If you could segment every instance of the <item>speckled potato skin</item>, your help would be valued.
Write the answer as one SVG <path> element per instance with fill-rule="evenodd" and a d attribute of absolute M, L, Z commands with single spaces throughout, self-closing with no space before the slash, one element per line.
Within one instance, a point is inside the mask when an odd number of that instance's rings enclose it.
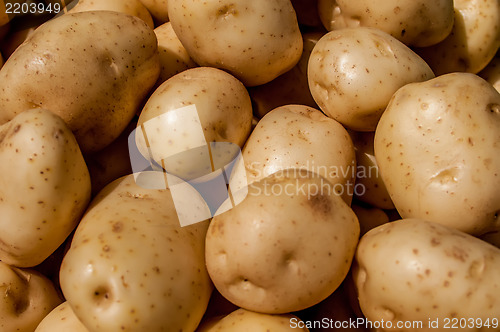
<path fill-rule="evenodd" d="M 162 83 L 173 76 L 183 71 L 198 66 L 191 58 L 189 54 L 175 33 L 170 22 L 166 23 L 161 25 L 154 29 L 155 34 L 158 41 L 158 47 L 161 69 L 157 85 Z"/>
<path fill-rule="evenodd" d="M 404 44 L 388 34 L 377 29 L 364 27 L 348 28 L 329 32 L 318 41 L 311 54 L 308 66 L 308 75 L 309 85 L 313 98 L 324 113 L 343 124 L 350 129 L 358 131 L 374 131 L 377 123 L 392 95 L 397 89 L 408 83 L 424 81 L 434 77 L 433 72 L 423 60 Z"/>
<path fill-rule="evenodd" d="M 135 16 L 141 19 L 152 29 L 154 29 L 154 25 L 153 20 L 150 13 L 140 0 L 78 0 L 78 2 L 68 13 L 72 13 L 88 11 L 97 11 L 106 10 L 119 12 L 130 15 Z"/>
<path fill-rule="evenodd" d="M 330 295 L 340 284 L 348 272 L 359 236 L 359 225 L 355 214 L 341 198 L 324 188 L 316 191 L 307 188 L 322 188 L 325 184 L 325 179 L 311 172 L 295 170 L 289 170 L 274 174 L 250 185 L 247 197 L 236 207 L 212 219 L 207 234 L 205 251 L 207 268 L 211 278 L 219 292 L 230 301 L 243 308 L 258 312 L 275 314 L 292 312 L 306 308 L 318 303 Z"/>
<path fill-rule="evenodd" d="M 411 46 L 428 46 L 436 44 L 448 36 L 452 29 L 454 21 L 454 13 L 453 0 L 439 0 L 387 1 L 377 1 L 363 0 L 359 1 L 337 0 L 318 0 L 319 14 L 325 28 L 330 31 L 350 27 L 364 26 L 376 28 L 390 34 L 405 44 Z"/>
<path fill-rule="evenodd" d="M 266 83 L 289 70 L 299 61 L 302 51 L 302 38 L 299 29 L 295 12 L 289 0 L 256 0 L 252 1 L 242 0 L 211 0 L 207 1 L 195 0 L 177 0 L 168 2 L 169 18 L 177 35 L 193 59 L 201 66 L 211 66 L 226 70 L 238 78 L 247 86 L 254 86 Z"/>
<path fill-rule="evenodd" d="M 68 302 L 64 302 L 58 306 L 51 311 L 40 323 L 34 332 L 87 332 L 89 331 L 79 320 L 74 313 Z"/>
<path fill-rule="evenodd" d="M 492 84 L 495 89 L 500 93 L 500 56 L 496 56 L 498 57 L 493 58 L 488 64 L 482 71 L 478 73 L 479 76 L 483 78 L 491 84 Z"/>
<path fill-rule="evenodd" d="M 296 331 L 309 332 L 307 328 L 302 328 L 294 327 L 293 322 L 297 324 L 304 323 L 296 316 L 291 314 L 273 315 L 254 312 L 243 309 L 241 308 L 224 317 L 216 323 L 208 327 L 203 327 L 197 330 L 197 332 L 267 332 L 271 331 L 278 332 L 291 332 Z"/>
<path fill-rule="evenodd" d="M 0 292 L 2 295 L 0 298 L 0 331 L 33 332 L 42 319 L 54 308 L 59 305 L 62 301 L 59 296 L 51 281 L 41 274 L 35 271 L 16 268 L 12 267 L 1 261 L 0 262 Z"/>
<path fill-rule="evenodd" d="M 500 177 L 498 173 L 500 166 L 500 94 L 488 83 L 476 75 L 467 73 L 452 73 L 421 83 L 410 84 L 397 91 L 382 117 L 376 130 L 374 147 L 379 169 L 390 196 L 402 218 L 417 218 L 441 223 L 471 234 L 478 235 L 500 227 L 500 219 L 498 215 L 500 208 Z"/>
<path fill-rule="evenodd" d="M 495 55 L 500 46 L 500 2 L 497 0 L 454 0 L 455 13 L 454 26 L 449 36 L 441 42 L 432 46 L 415 50 L 429 65 L 438 76 L 448 73 L 455 72 L 466 72 L 477 73 L 483 69 Z"/>
<path fill-rule="evenodd" d="M 398 321 L 422 321 L 423 329 L 390 329 L 390 331 L 434 331 L 428 325 L 429 320 L 439 319 L 439 327 L 443 330 L 445 318 L 470 319 L 481 319 L 483 323 L 488 319 L 497 318 L 500 310 L 500 250 L 487 243 L 472 236 L 439 224 L 416 219 L 404 219 L 380 226 L 366 233 L 359 242 L 353 272 L 361 309 L 368 319 L 374 321 L 392 321 L 394 328 Z M 493 329 L 465 328 L 460 331 L 488 331 Z"/>
<path fill-rule="evenodd" d="M 374 132 L 360 132 L 348 131 L 353 141 L 354 148 L 356 155 L 357 170 L 356 175 L 356 183 L 362 188 L 355 192 L 355 197 L 361 201 L 378 208 L 385 209 L 395 209 L 394 205 L 387 190 L 379 171 L 376 159 L 374 155 Z"/>
<path fill-rule="evenodd" d="M 0 124 L 5 123 L 19 113 L 31 108 L 40 107 L 48 109 L 60 116 L 74 133 L 83 151 L 88 152 L 96 151 L 108 145 L 122 132 L 134 115 L 143 99 L 157 80 L 160 69 L 157 50 L 157 42 L 153 30 L 138 18 L 121 13 L 106 11 L 67 14 L 47 22 L 38 28 L 35 33 L 12 54 L 0 71 L 0 102 L 3 106 L 0 112 Z"/>
<path fill-rule="evenodd" d="M 247 141 L 243 150 L 243 158 L 246 170 L 248 184 L 260 180 L 280 170 L 291 168 L 306 169 L 326 178 L 346 203 L 351 204 L 356 172 L 356 162 L 353 144 L 346 130 L 336 121 L 326 116 L 316 109 L 302 105 L 284 105 L 273 110 L 260 120 Z"/>
<path fill-rule="evenodd" d="M 144 189 L 136 184 L 132 174 L 115 181 L 102 190 L 98 196 L 94 199 L 77 229 L 68 252 L 64 258 L 60 273 L 60 284 L 65 297 L 79 319 L 91 332 L 106 331 L 195 331 L 206 309 L 212 290 L 212 285 L 205 267 L 204 254 L 205 235 L 208 225 L 207 221 L 184 227 L 180 226 L 169 189 Z M 165 180 L 162 172 L 150 172 L 139 175 L 147 176 L 151 184 Z"/>
<path fill-rule="evenodd" d="M 0 127 L 0 179 L 0 260 L 6 263 L 22 267 L 31 267 L 39 264 L 55 251 L 64 241 L 78 223 L 90 199 L 90 179 L 88 170 L 74 136 L 61 119 L 49 111 L 40 109 L 33 109 L 20 114 L 11 121 Z"/>
<path fill-rule="evenodd" d="M 157 26 L 162 24 L 168 21 L 169 20 L 168 13 L 168 0 L 140 0 L 146 7 L 153 17 Z"/>
<path fill-rule="evenodd" d="M 155 90 L 144 107 L 138 119 L 138 126 L 142 125 L 149 120 L 188 105 L 195 105 L 203 131 L 206 142 L 230 142 L 242 147 L 251 131 L 252 113 L 252 107 L 249 95 L 243 84 L 233 76 L 219 69 L 208 67 L 199 67 L 184 71 L 172 77 Z M 163 156 L 172 156 L 178 153 L 178 149 L 196 138 L 196 128 L 187 127 L 181 120 L 167 122 L 159 122 L 155 125 L 155 129 L 147 130 L 148 143 L 152 148 L 153 159 Z M 180 168 L 168 169 L 169 172 L 180 176 L 199 171 L 200 164 L 194 161 L 186 165 L 181 163 Z M 147 155 L 146 143 L 143 135 L 137 135 L 136 139 L 137 145 L 143 155 Z M 185 136 L 168 139 L 164 136 L 175 129 L 186 130 Z M 162 160 L 157 160 L 160 164 Z"/>

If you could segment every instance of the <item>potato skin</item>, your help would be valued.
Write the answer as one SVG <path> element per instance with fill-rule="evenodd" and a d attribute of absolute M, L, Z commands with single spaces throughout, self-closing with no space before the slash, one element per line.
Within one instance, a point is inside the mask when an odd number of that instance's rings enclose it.
<path fill-rule="evenodd" d="M 43 318 L 54 308 L 62 302 L 53 284 L 44 275 L 32 270 L 12 267 L 1 261 L 0 262 L 0 288 L 2 295 L 0 298 L 0 331 L 32 332 Z"/>
<path fill-rule="evenodd" d="M 0 260 L 9 264 L 24 267 L 31 267 L 41 263 L 58 248 L 77 225 L 90 199 L 90 179 L 88 170 L 75 138 L 62 119 L 49 111 L 41 109 L 34 109 L 23 112 L 7 123 L 0 127 L 0 174 L 0 253 Z"/>
<path fill-rule="evenodd" d="M 247 86 L 254 86 L 266 83 L 289 70 L 299 61 L 303 46 L 295 12 L 289 0 L 212 0 L 208 1 L 194 0 L 177 0 L 168 2 L 168 10 L 170 21 L 177 35 L 193 59 L 201 66 L 211 66 L 226 70 L 238 78 Z"/>
<path fill-rule="evenodd" d="M 207 221 L 185 227 L 180 226 L 169 189 L 145 189 L 136 184 L 133 175 L 127 175 L 106 186 L 92 202 L 76 231 L 70 248 L 61 264 L 60 281 L 62 292 L 78 318 L 91 332 L 110 331 L 154 331 L 169 330 L 195 331 L 206 309 L 213 286 L 206 271 L 203 251 L 205 235 L 208 226 Z M 160 172 L 146 172 L 139 175 L 149 184 L 164 183 L 164 174 Z"/>
<path fill-rule="evenodd" d="M 358 246 L 354 268 L 354 277 L 362 311 L 370 321 L 390 320 L 395 328 L 398 321 L 422 321 L 424 329 L 391 329 L 391 331 L 433 331 L 428 325 L 429 320 L 439 319 L 439 326 L 442 330 L 446 318 L 469 319 L 481 319 L 485 323 L 487 318 L 498 318 L 500 307 L 500 250 L 485 242 L 469 235 L 442 225 L 417 219 L 404 219 L 388 223 L 371 230 L 362 237 Z M 489 331 L 488 327 L 460 329 L 464 331 Z"/>
<path fill-rule="evenodd" d="M 350 129 L 358 131 L 374 131 L 380 117 L 394 92 L 407 83 L 424 81 L 434 77 L 432 70 L 421 58 L 405 45 L 390 35 L 377 29 L 365 27 L 358 27 L 332 31 L 326 34 L 318 41 L 309 58 L 308 71 L 309 88 L 314 99 L 323 112 Z"/>
<path fill-rule="evenodd" d="M 87 332 L 90 331 L 80 322 L 67 302 L 64 302 L 58 306 L 51 311 L 40 323 L 36 328 L 35 332 Z"/>
<path fill-rule="evenodd" d="M 73 132 L 84 152 L 96 151 L 108 145 L 122 132 L 134 115 L 143 99 L 157 80 L 160 70 L 157 49 L 157 41 L 153 31 L 141 19 L 121 13 L 106 11 L 95 11 L 62 15 L 41 25 L 31 37 L 16 50 L 0 70 L 0 102 L 3 106 L 0 116 L 0 124 L 6 122 L 21 112 L 36 107 L 47 108 L 62 118 Z"/>
<path fill-rule="evenodd" d="M 438 43 L 448 36 L 452 29 L 454 20 L 453 0 L 422 0 L 402 1 L 394 0 L 376 2 L 368 0 L 353 1 L 345 0 L 319 0 L 318 4 L 320 17 L 326 29 L 330 31 L 350 27 L 366 26 L 376 28 L 390 34 L 405 44 L 411 46 L 428 46 Z"/>
<path fill-rule="evenodd" d="M 500 166 L 500 94 L 487 82 L 476 75 L 468 73 L 451 73 L 420 83 L 409 84 L 397 91 L 381 118 L 376 130 L 374 148 L 381 176 L 394 203 L 402 218 L 418 218 L 443 224 L 474 235 L 480 235 L 500 227 L 500 219 L 497 214 L 500 209 L 500 177 L 498 173 Z"/>
<path fill-rule="evenodd" d="M 289 169 L 274 174 L 250 185 L 247 196 L 239 205 L 228 211 L 213 218 L 207 233 L 205 250 L 207 269 L 214 284 L 221 294 L 236 305 L 249 310 L 273 314 L 286 313 L 303 309 L 318 303 L 330 295 L 341 283 L 347 274 L 359 235 L 359 225 L 355 214 L 341 198 L 325 188 L 325 179 L 312 172 Z"/>

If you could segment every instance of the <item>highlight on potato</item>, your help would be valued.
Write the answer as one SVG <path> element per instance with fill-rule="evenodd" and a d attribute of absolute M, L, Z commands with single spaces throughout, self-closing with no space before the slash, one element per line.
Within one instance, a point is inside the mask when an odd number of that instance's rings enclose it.
<path fill-rule="evenodd" d="M 500 94 L 499 90 L 500 4 L 497 0 L 357 0 L 0 0 L 0 332 L 170 332 L 263 332 L 352 330 L 364 332 L 415 331 L 500 331 Z"/>

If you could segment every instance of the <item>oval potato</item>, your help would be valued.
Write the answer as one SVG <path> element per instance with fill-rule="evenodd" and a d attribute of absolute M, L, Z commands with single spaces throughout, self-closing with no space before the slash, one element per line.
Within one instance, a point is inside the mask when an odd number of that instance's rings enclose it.
<path fill-rule="evenodd" d="M 447 319 L 470 322 L 470 318 L 481 320 L 483 324 L 487 320 L 498 319 L 500 307 L 500 249 L 469 235 L 442 225 L 417 219 L 404 219 L 379 226 L 365 234 L 360 240 L 356 254 L 356 262 L 353 273 L 361 308 L 368 320 L 381 322 L 382 318 L 388 327 L 390 321 L 393 327 L 390 331 L 432 331 L 434 326 L 429 326 L 429 322 L 437 320 L 441 331 Z M 463 322 L 460 331 L 489 331 L 485 325 L 464 326 Z M 420 326 L 414 325 L 403 328 L 395 328 L 400 324 L 420 322 Z"/>
<path fill-rule="evenodd" d="M 498 173 L 500 166 L 500 94 L 487 82 L 476 75 L 468 73 L 450 73 L 425 82 L 409 84 L 398 90 L 381 118 L 375 134 L 374 149 L 381 176 L 394 203 L 402 218 L 418 218 L 443 224 L 471 234 L 478 235 L 500 227 L 500 219 L 498 215 L 500 208 L 500 177 Z"/>
<path fill-rule="evenodd" d="M 40 323 L 34 332 L 87 332 L 89 331 L 79 320 L 74 313 L 74 312 L 67 302 L 64 302 L 58 306 L 51 311 Z"/>

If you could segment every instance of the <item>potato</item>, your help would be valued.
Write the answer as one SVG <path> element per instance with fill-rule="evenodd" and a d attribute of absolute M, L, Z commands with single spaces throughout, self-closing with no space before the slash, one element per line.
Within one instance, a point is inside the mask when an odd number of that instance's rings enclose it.
<path fill-rule="evenodd" d="M 418 218 L 443 224 L 474 235 L 479 235 L 491 230 L 500 228 L 500 220 L 498 216 L 500 209 L 500 179 L 498 173 L 500 163 L 500 94 L 488 83 L 476 75 L 468 73 L 451 73 L 420 83 L 409 84 L 398 90 L 381 118 L 375 134 L 374 149 L 380 172 L 391 198 L 402 218 Z"/>
<path fill-rule="evenodd" d="M 366 233 L 361 239 L 356 254 L 356 264 L 354 270 L 355 285 L 358 291 L 361 308 L 368 320 L 379 323 L 383 320 L 385 324 L 381 330 L 402 331 L 431 331 L 436 329 L 443 330 L 454 325 L 452 320 L 457 320 L 456 326 L 460 326 L 462 331 L 483 331 L 490 330 L 483 324 L 497 325 L 493 330 L 498 330 L 498 314 L 500 309 L 500 250 L 483 241 L 461 232 L 442 225 L 417 219 L 404 219 L 380 226 Z"/>
<path fill-rule="evenodd" d="M 119 12 L 137 17 L 141 19 L 152 29 L 154 29 L 154 24 L 151 15 L 147 9 L 140 0 L 78 0 L 77 4 L 67 13 L 72 13 L 90 11 L 100 11 L 105 10 Z"/>
<path fill-rule="evenodd" d="M 308 66 L 308 77 L 310 90 L 314 99 L 323 112 L 352 130 L 363 131 L 374 131 L 377 123 L 392 95 L 397 89 L 408 83 L 428 80 L 434 76 L 428 65 L 410 49 L 398 40 L 386 33 L 374 28 L 358 27 L 360 28 L 347 28 L 327 33 L 318 41 L 311 54 Z"/>
<path fill-rule="evenodd" d="M 213 218 L 207 232 L 205 252 L 208 272 L 214 284 L 221 294 L 236 305 L 249 310 L 265 313 L 278 314 L 301 310 L 318 303 L 330 295 L 341 283 L 349 269 L 359 235 L 359 225 L 355 215 L 346 203 L 332 191 L 326 179 L 314 173 L 298 169 L 289 169 L 274 174 L 250 185 L 246 198 L 232 209 Z"/>
<path fill-rule="evenodd" d="M 208 67 L 200 67 L 187 70 L 182 72 L 163 83 L 152 95 L 141 112 L 138 123 L 147 137 L 148 146 L 143 135 L 136 135 L 137 146 L 144 156 L 148 156 L 150 151 L 153 159 L 160 164 L 165 163 L 164 168 L 170 173 L 186 179 L 192 179 L 205 173 L 203 156 L 195 153 L 190 154 L 186 157 L 182 153 L 201 146 L 205 147 L 208 142 L 229 142 L 242 147 L 250 132 L 252 117 L 252 107 L 249 95 L 243 84 L 231 75 L 219 69 Z M 194 108 L 199 119 L 192 123 L 186 122 L 186 118 Z M 189 157 L 189 164 L 184 162 Z M 180 161 L 174 158 L 181 156 Z M 172 163 L 166 163 L 167 158 Z M 182 108 L 191 105 L 191 107 Z"/>
<path fill-rule="evenodd" d="M 243 309 L 239 309 L 226 316 L 216 323 L 210 326 L 202 327 L 196 331 L 199 332 L 263 332 L 267 332 L 271 331 L 275 332 L 298 331 L 309 331 L 307 328 L 303 327 L 304 322 L 300 320 L 297 316 L 290 314 L 272 315 L 254 312 Z"/>
<path fill-rule="evenodd" d="M 168 11 L 170 20 L 177 35 L 195 62 L 202 66 L 211 66 L 226 70 L 242 81 L 247 86 L 263 85 L 289 70 L 299 61 L 302 51 L 302 40 L 295 12 L 289 0 L 259 0 L 249 1 L 243 0 L 197 1 L 179 0 L 168 2 Z"/>
<path fill-rule="evenodd" d="M 415 50 L 429 65 L 437 75 L 441 75 L 453 72 L 466 72 L 477 73 L 485 67 L 494 56 L 500 46 L 500 2 L 497 0 L 454 0 L 455 16 L 453 29 L 449 36 L 441 42 L 432 46 Z"/>
<path fill-rule="evenodd" d="M 389 222 L 389 218 L 387 214 L 381 209 L 364 205 L 356 204 L 358 203 L 352 203 L 351 207 L 358 219 L 360 226 L 360 235 L 364 235 L 366 233 L 370 230 L 376 227 Z"/>
<path fill-rule="evenodd" d="M 180 41 L 174 31 L 170 22 L 168 22 L 154 29 L 154 31 L 158 41 L 158 47 L 160 59 L 161 69 L 157 85 L 162 83 L 173 76 L 187 69 L 196 67 L 197 65 L 191 58 L 189 54 Z"/>
<path fill-rule="evenodd" d="M 168 0 L 140 0 L 152 15 L 157 26 L 165 23 L 169 20 L 168 13 Z"/>
<path fill-rule="evenodd" d="M 64 302 L 51 311 L 40 323 L 34 332 L 69 332 L 67 331 L 76 332 L 87 332 L 89 331 L 79 320 L 74 313 L 68 302 Z"/>
<path fill-rule="evenodd" d="M 428 46 L 438 43 L 448 36 L 452 29 L 454 20 L 454 13 L 453 0 L 429 0 L 407 1 L 403 2 L 395 0 L 389 1 L 373 1 L 365 0 L 359 1 L 337 0 L 318 0 L 319 16 L 327 30 L 336 30 L 348 27 L 356 27 L 360 26 L 377 28 L 391 35 L 407 45 L 414 46 Z"/>
<path fill-rule="evenodd" d="M 181 228 L 169 189 L 144 189 L 164 184 L 164 175 L 160 172 L 146 172 L 139 175 L 140 186 L 135 182 L 134 175 L 129 175 L 113 182 L 102 190 L 91 204 L 75 233 L 71 246 L 61 265 L 60 281 L 63 294 L 79 319 L 90 331 L 190 331 L 194 331 L 201 319 L 210 297 L 212 285 L 205 267 L 204 254 L 204 240 L 208 225 L 207 221 Z"/>
<path fill-rule="evenodd" d="M 394 205 L 391 199 L 384 183 L 380 175 L 376 159 L 374 155 L 374 132 L 358 132 L 350 131 L 349 133 L 353 141 L 354 147 L 356 154 L 357 169 L 356 176 L 356 184 L 360 189 L 355 192 L 355 197 L 361 201 L 382 209 L 394 209 Z"/>
<path fill-rule="evenodd" d="M 356 162 L 352 142 L 346 130 L 336 121 L 327 117 L 318 110 L 302 105 L 286 105 L 275 109 L 270 112 L 259 122 L 249 138 L 243 150 L 243 158 L 247 174 L 248 183 L 260 180 L 280 170 L 291 168 L 306 169 L 326 178 L 331 184 L 336 194 L 342 197 L 346 203 L 350 204 L 354 191 L 358 189 L 355 185 Z"/>
<path fill-rule="evenodd" d="M 159 73 L 159 63 L 157 51 L 157 42 L 153 31 L 140 19 L 121 13 L 105 11 L 66 14 L 49 21 L 38 28 L 28 40 L 19 47 L 0 70 L 0 102 L 3 106 L 0 115 L 0 124 L 12 119 L 15 115 L 28 109 L 38 107 L 46 108 L 63 118 L 75 135 L 83 151 L 88 152 L 99 150 L 111 143 L 124 129 L 132 118 L 143 99 L 157 80 Z"/>
<path fill-rule="evenodd" d="M 0 299 L 0 330 L 5 331 L 32 332 L 43 318 L 54 308 L 62 302 L 52 283 L 47 278 L 35 271 L 21 269 L 12 267 L 1 261 L 0 262 L 0 292 L 2 295 Z"/>
<path fill-rule="evenodd" d="M 303 53 L 298 63 L 290 70 L 268 83 L 254 87 L 248 89 L 252 100 L 254 114 L 261 118 L 271 110 L 280 106 L 291 104 L 298 104 L 318 108 L 309 89 L 307 75 L 307 68 L 310 55 L 315 45 L 324 33 L 321 32 L 303 33 Z"/>
<path fill-rule="evenodd" d="M 500 55 L 492 59 L 489 63 L 482 71 L 478 73 L 478 75 L 493 85 L 494 88 L 499 92 L 500 92 Z"/>
<path fill-rule="evenodd" d="M 0 127 L 0 172 L 0 216 L 0 261 L 21 267 L 31 267 L 40 263 L 55 251 L 77 225 L 90 198 L 90 179 L 86 165 L 75 139 L 71 132 L 60 118 L 47 110 L 33 109 L 24 112 Z"/>

